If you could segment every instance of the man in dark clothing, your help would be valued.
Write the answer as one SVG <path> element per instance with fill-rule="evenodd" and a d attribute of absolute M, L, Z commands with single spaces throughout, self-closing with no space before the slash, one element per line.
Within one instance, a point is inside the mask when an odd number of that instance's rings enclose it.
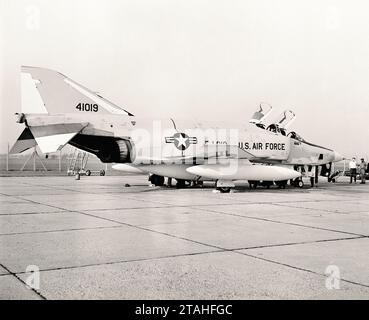
<path fill-rule="evenodd" d="M 359 165 L 360 174 L 361 180 L 361 184 L 365 184 L 366 182 L 365 177 L 365 173 L 367 164 L 365 162 L 363 158 L 361 158 L 361 161 Z"/>

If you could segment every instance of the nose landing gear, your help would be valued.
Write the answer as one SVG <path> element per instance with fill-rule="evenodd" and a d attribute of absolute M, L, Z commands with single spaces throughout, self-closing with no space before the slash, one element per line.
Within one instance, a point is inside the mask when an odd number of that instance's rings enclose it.
<path fill-rule="evenodd" d="M 296 178 L 295 180 L 291 180 L 291 185 L 293 185 L 295 187 L 302 188 L 304 187 L 304 183 L 302 179 L 300 178 Z"/>

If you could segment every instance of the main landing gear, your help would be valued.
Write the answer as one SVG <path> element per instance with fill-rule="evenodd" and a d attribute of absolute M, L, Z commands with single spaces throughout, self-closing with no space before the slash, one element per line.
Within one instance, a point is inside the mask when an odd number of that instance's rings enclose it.
<path fill-rule="evenodd" d="M 296 179 L 291 181 L 291 185 L 293 185 L 295 187 L 302 188 L 304 187 L 304 183 L 302 179 L 300 178 L 296 178 Z"/>

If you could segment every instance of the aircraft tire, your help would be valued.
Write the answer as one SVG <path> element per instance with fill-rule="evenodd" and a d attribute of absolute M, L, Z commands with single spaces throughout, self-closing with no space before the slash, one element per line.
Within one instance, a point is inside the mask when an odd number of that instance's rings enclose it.
<path fill-rule="evenodd" d="M 301 180 L 300 179 L 297 183 L 297 185 L 299 188 L 303 188 L 304 184 L 305 183 Z"/>
<path fill-rule="evenodd" d="M 86 170 L 85 174 L 86 176 L 90 176 L 91 175 L 91 171 L 90 170 Z"/>

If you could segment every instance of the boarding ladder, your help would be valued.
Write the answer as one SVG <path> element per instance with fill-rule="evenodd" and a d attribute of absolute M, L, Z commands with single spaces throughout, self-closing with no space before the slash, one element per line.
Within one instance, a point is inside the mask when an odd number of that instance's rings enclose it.
<path fill-rule="evenodd" d="M 89 155 L 89 153 L 74 148 L 74 151 L 70 153 L 69 157 L 68 158 L 68 167 L 67 174 L 70 175 L 74 175 L 78 173 L 85 173 L 86 171 L 85 169 L 88 161 Z"/>

